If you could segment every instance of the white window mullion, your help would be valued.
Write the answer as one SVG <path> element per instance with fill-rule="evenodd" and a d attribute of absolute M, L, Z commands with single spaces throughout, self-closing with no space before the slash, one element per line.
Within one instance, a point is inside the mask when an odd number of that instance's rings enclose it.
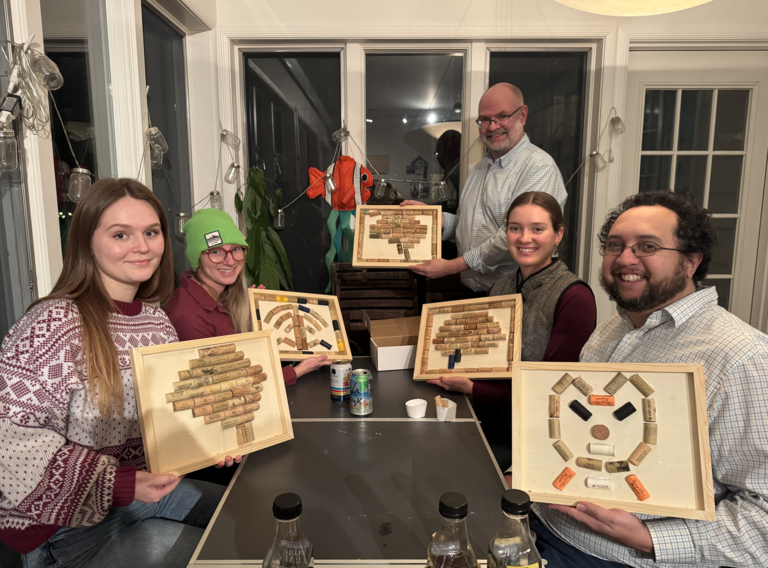
<path fill-rule="evenodd" d="M 346 109 L 342 105 L 342 117 L 346 119 L 347 126 L 352 138 L 360 145 L 360 149 L 366 152 L 366 128 L 365 53 L 362 45 L 358 43 L 347 43 L 343 53 L 343 67 L 346 72 Z M 357 162 L 362 163 L 369 167 L 358 149 L 349 139 L 346 143 L 345 152 L 354 158 Z"/>

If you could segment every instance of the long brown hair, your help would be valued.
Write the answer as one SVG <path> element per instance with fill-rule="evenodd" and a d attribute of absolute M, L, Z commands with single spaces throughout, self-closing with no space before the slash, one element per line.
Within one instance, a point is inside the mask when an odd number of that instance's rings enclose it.
<path fill-rule="evenodd" d="M 251 330 L 251 317 L 245 271 L 245 266 L 244 266 L 235 282 L 226 286 L 219 298 L 219 303 L 226 307 L 230 315 L 230 320 L 233 326 L 235 333 L 243 333 Z"/>
<path fill-rule="evenodd" d="M 116 347 L 111 335 L 109 325 L 109 314 L 118 310 L 109 296 L 100 276 L 100 272 L 92 253 L 92 238 L 105 210 L 124 197 L 129 197 L 146 202 L 153 207 L 160 221 L 164 244 L 164 251 L 157 269 L 150 279 L 140 284 L 135 298 L 150 303 L 159 302 L 169 296 L 173 289 L 173 260 L 167 220 L 161 202 L 148 188 L 136 180 L 126 178 L 116 179 L 109 178 L 97 181 L 77 205 L 70 226 L 62 272 L 50 294 L 36 302 L 54 299 L 68 299 L 74 302 L 81 317 L 83 332 L 83 345 L 91 402 L 98 407 L 101 416 L 122 415 L 123 401 L 123 388 Z"/>
<path fill-rule="evenodd" d="M 509 217 L 512 211 L 518 206 L 530 204 L 536 205 L 544 209 L 549 215 L 554 231 L 557 232 L 563 225 L 563 213 L 559 203 L 552 195 L 544 192 L 539 192 L 534 191 L 523 193 L 513 200 L 506 214 L 506 221 L 509 222 Z"/>

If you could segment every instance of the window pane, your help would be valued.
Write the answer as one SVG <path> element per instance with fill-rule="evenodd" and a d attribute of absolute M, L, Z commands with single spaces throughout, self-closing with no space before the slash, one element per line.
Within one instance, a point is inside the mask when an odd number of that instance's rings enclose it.
<path fill-rule="evenodd" d="M 645 96 L 643 124 L 642 151 L 663 151 L 672 150 L 676 104 L 676 90 L 647 90 Z"/>
<path fill-rule="evenodd" d="M 744 156 L 727 156 L 717 155 L 712 157 L 712 167 L 710 181 L 709 201 L 708 208 L 712 213 L 738 213 L 743 161 Z"/>
<path fill-rule="evenodd" d="M 529 112 L 525 130 L 531 141 L 552 156 L 566 182 L 580 165 L 583 156 L 588 153 L 582 146 L 582 140 L 584 119 L 586 54 L 582 52 L 495 52 L 490 55 L 489 85 L 501 82 L 513 83 L 521 89 Z M 582 200 L 581 180 L 577 174 L 566 187 L 568 195 L 564 210 L 565 238 L 558 248 L 560 256 L 568 266 L 575 266 L 580 217 L 579 212 Z"/>
<path fill-rule="evenodd" d="M 341 82 L 339 53 L 298 53 L 245 53 L 244 57 L 248 136 L 247 150 L 248 166 L 262 168 L 267 179 L 267 195 L 273 196 L 276 187 L 282 188 L 283 204 L 289 204 L 309 187 L 309 167 L 325 171 L 331 163 L 336 145 L 330 136 L 341 126 Z M 313 199 L 303 196 L 285 211 L 285 229 L 278 231 L 291 265 L 294 289 L 318 294 L 324 292 L 329 278 L 324 259 L 331 244 L 326 221 L 332 209 L 321 196 Z M 222 168 L 229 162 L 223 157 Z"/>
<path fill-rule="evenodd" d="M 704 287 L 711 286 L 715 286 L 718 296 L 718 305 L 729 310 L 730 291 L 732 280 L 728 279 L 705 279 L 702 283 Z"/>
<path fill-rule="evenodd" d="M 672 156 L 641 156 L 640 170 L 639 191 L 644 192 L 659 189 L 670 189 L 670 184 L 671 164 L 672 160 Z"/>
<path fill-rule="evenodd" d="M 675 186 L 675 193 L 682 194 L 692 193 L 695 202 L 700 207 L 704 207 L 704 195 L 707 165 L 707 156 L 678 156 L 677 159 Z"/>
<path fill-rule="evenodd" d="M 732 272 L 737 219 L 732 218 L 715 218 L 710 220 L 712 227 L 717 232 L 718 243 L 713 250 L 712 259 L 708 269 L 708 273 L 714 275 L 721 274 L 729 276 Z"/>
<path fill-rule="evenodd" d="M 678 150 L 708 150 L 709 144 L 709 137 L 713 94 L 713 90 L 683 90 L 681 96 L 681 107 L 678 140 Z"/>
<path fill-rule="evenodd" d="M 716 115 L 714 143 L 714 150 L 744 150 L 745 145 L 746 127 L 749 98 L 749 90 L 719 90 Z"/>

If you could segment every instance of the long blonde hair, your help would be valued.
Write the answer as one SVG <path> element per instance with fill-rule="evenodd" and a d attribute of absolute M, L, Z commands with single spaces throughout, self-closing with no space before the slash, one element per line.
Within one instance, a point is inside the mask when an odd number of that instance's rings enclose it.
<path fill-rule="evenodd" d="M 219 298 L 219 302 L 226 307 L 229 313 L 231 322 L 235 333 L 243 333 L 251 330 L 250 313 L 250 307 L 245 272 L 245 266 L 243 263 L 243 268 L 234 283 L 226 286 Z"/>
<path fill-rule="evenodd" d="M 160 221 L 164 244 L 164 251 L 157 269 L 150 279 L 140 284 L 135 298 L 151 304 L 168 298 L 173 289 L 173 261 L 167 221 L 161 202 L 148 188 L 136 180 L 124 178 L 114 179 L 101 179 L 93 185 L 76 207 L 69 232 L 62 272 L 50 294 L 34 303 L 29 308 L 42 301 L 56 299 L 68 299 L 74 302 L 80 315 L 83 332 L 83 352 L 85 357 L 90 399 L 102 416 L 121 415 L 123 410 L 123 384 L 119 366 L 117 348 L 112 338 L 109 326 L 109 314 L 118 311 L 102 281 L 98 267 L 92 253 L 91 241 L 104 211 L 124 197 L 129 197 L 149 203 L 155 211 Z"/>

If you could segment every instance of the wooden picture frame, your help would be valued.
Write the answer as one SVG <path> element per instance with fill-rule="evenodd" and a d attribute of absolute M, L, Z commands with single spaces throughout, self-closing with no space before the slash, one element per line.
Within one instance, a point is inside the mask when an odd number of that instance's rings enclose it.
<path fill-rule="evenodd" d="M 512 372 L 512 363 L 521 359 L 521 334 L 523 301 L 520 294 L 427 304 L 423 305 L 422 311 L 413 380 L 434 379 L 441 375 L 459 375 L 477 379 L 510 379 Z M 450 368 L 451 353 L 456 351 L 448 347 L 454 345 L 461 351 L 461 361 Z"/>
<path fill-rule="evenodd" d="M 292 439 L 293 433 L 289 407 L 274 333 L 270 330 L 137 348 L 131 351 L 134 387 L 148 470 L 152 473 L 173 473 L 181 475 L 216 464 L 227 456 L 244 455 Z M 210 356 L 205 352 L 216 348 Z"/>
<path fill-rule="evenodd" d="M 569 505 L 586 500 L 606 508 L 620 508 L 630 512 L 710 521 L 715 519 L 715 510 L 704 381 L 701 365 L 675 364 L 561 363 L 518 362 L 513 365 L 512 388 L 512 486 L 527 492 L 533 501 Z M 575 399 L 592 415 L 585 421 L 571 405 Z M 579 457 L 602 461 L 598 471 L 595 461 L 575 465 Z M 587 477 L 608 479 L 609 482 L 592 480 L 587 487 Z M 591 404 L 586 392 L 590 386 L 594 397 Z M 611 396 L 615 406 L 605 406 Z M 572 477 L 566 470 L 566 466 L 576 474 Z M 570 385 L 566 374 L 575 379 Z M 626 407 L 629 402 L 636 410 Z"/>
<path fill-rule="evenodd" d="M 376 206 L 360 205 L 356 207 L 355 222 L 355 233 L 352 265 L 356 267 L 405 268 L 410 265 L 419 264 L 431 259 L 442 258 L 442 206 Z"/>
<path fill-rule="evenodd" d="M 279 356 L 282 361 L 298 361 L 324 354 L 335 360 L 349 361 L 353 358 L 337 296 L 258 289 L 250 288 L 249 293 L 252 326 L 254 330 L 275 329 Z"/>

